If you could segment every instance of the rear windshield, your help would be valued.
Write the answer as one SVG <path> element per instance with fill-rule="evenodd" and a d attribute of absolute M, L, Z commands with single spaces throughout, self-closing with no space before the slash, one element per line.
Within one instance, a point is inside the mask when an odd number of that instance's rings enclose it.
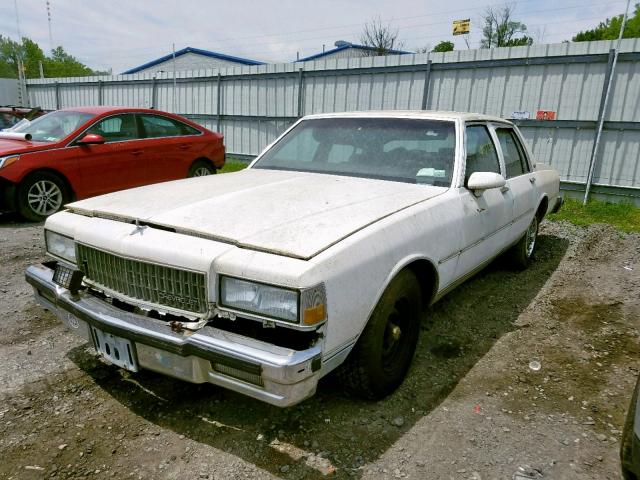
<path fill-rule="evenodd" d="M 416 119 L 381 118 L 326 118 L 304 120 L 279 141 L 254 164 L 253 168 L 313 172 L 443 186 L 450 186 L 453 172 L 455 152 L 455 123 L 451 121 L 440 121 Z"/>
<path fill-rule="evenodd" d="M 15 128 L 15 132 L 31 134 L 33 141 L 50 142 L 56 142 L 69 135 L 95 115 L 90 113 L 69 111 L 55 111 L 42 116 Z"/>

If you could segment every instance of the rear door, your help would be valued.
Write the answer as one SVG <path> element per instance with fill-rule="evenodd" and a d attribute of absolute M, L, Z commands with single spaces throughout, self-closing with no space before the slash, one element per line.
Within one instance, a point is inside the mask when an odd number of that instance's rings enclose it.
<path fill-rule="evenodd" d="M 534 215 L 536 195 L 535 177 L 531 170 L 524 148 L 518 136 L 513 128 L 496 125 L 495 132 L 500 148 L 505 170 L 506 186 L 513 205 L 513 223 L 509 237 L 511 241 L 517 240 L 524 234 Z"/>
<path fill-rule="evenodd" d="M 87 197 L 148 184 L 145 161 L 144 141 L 141 139 L 134 113 L 125 113 L 110 116 L 99 120 L 80 135 L 78 139 L 89 133 L 98 134 L 105 138 L 105 144 L 87 145 L 77 145 L 77 152 L 78 165 L 80 172 L 80 177 Z"/>
<path fill-rule="evenodd" d="M 487 125 L 483 124 L 468 124 L 465 130 L 465 148 L 466 152 L 465 171 L 465 186 L 459 189 L 464 215 L 462 227 L 459 233 L 462 238 L 462 246 L 456 272 L 457 279 L 472 272 L 500 253 L 508 242 L 513 212 L 513 203 L 506 189 L 497 188 L 486 190 L 478 196 L 466 188 L 467 181 L 473 172 L 491 172 L 502 174 L 498 153 L 494 140 Z"/>
<path fill-rule="evenodd" d="M 145 136 L 148 149 L 148 173 L 150 182 L 154 183 L 176 179 L 185 178 L 191 165 L 202 153 L 202 146 L 197 140 L 203 134 L 199 130 L 172 118 L 154 114 L 139 114 L 140 123 Z"/>

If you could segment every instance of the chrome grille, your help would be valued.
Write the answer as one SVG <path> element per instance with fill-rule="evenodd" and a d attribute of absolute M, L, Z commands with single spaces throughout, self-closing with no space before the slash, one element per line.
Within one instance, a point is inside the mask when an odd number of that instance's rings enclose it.
<path fill-rule="evenodd" d="M 78 264 L 85 274 L 87 280 L 112 291 L 122 294 L 132 299 L 152 304 L 195 313 L 203 313 L 207 312 L 206 289 L 206 278 L 204 273 L 195 272 L 138 261 L 119 256 L 77 243 L 77 254 Z"/>

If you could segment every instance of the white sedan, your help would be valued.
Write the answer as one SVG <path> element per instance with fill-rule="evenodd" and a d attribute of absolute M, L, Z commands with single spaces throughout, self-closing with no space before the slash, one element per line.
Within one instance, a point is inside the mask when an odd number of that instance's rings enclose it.
<path fill-rule="evenodd" d="M 303 118 L 283 134 L 244 171 L 157 184 L 75 202 L 45 223 L 47 250 L 53 261 L 29 267 L 26 274 L 39 302 L 86 339 L 111 363 L 130 370 L 149 369 L 192 382 L 210 382 L 279 406 L 293 405 L 314 394 L 319 379 L 336 368 L 346 387 L 367 398 L 379 399 L 393 392 L 405 378 L 416 347 L 423 310 L 505 251 L 516 268 L 526 268 L 534 254 L 539 222 L 561 204 L 558 173 L 546 166 L 533 163 L 517 128 L 503 119 L 475 114 L 444 112 L 384 112 L 313 115 Z"/>

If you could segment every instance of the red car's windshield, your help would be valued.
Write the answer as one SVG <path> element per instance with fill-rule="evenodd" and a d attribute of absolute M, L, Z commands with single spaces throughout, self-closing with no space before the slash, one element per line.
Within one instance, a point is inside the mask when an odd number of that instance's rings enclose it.
<path fill-rule="evenodd" d="M 15 132 L 31 134 L 33 141 L 50 142 L 57 142 L 71 133 L 90 119 L 97 115 L 83 112 L 65 111 L 55 111 L 47 114 L 15 128 Z"/>

